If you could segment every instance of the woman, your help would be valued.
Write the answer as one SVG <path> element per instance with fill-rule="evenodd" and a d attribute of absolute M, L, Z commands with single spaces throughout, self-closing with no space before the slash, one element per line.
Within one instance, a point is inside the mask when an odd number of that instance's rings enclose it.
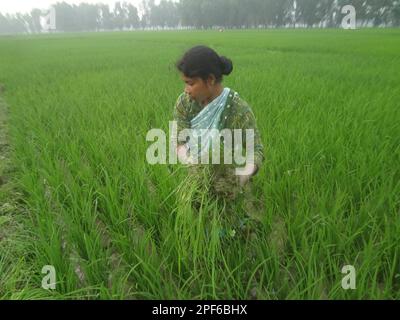
<path fill-rule="evenodd" d="M 264 159 L 263 147 L 253 112 L 247 102 L 242 99 L 237 92 L 222 85 L 223 76 L 231 74 L 233 68 L 232 61 L 226 57 L 220 56 L 211 48 L 204 46 L 196 46 L 187 51 L 176 64 L 182 79 L 185 83 L 185 91 L 177 98 L 174 114 L 174 119 L 177 123 L 178 133 L 185 129 L 199 130 L 204 129 L 199 135 L 202 139 L 206 137 L 211 138 L 210 129 L 227 130 L 242 129 L 243 150 L 246 150 L 246 145 L 245 129 L 252 129 L 254 133 L 254 159 L 243 168 L 241 174 L 237 175 L 235 170 L 238 166 L 221 163 L 209 165 L 194 164 L 190 165 L 191 176 L 197 176 L 198 186 L 202 191 L 207 190 L 214 196 L 233 207 L 237 205 L 236 200 L 243 197 L 248 203 L 255 199 L 248 182 L 259 170 Z M 193 163 L 190 157 L 192 149 L 196 145 L 199 156 L 204 150 L 203 145 L 199 146 L 193 143 L 194 138 L 182 142 L 178 140 L 177 153 L 181 162 L 188 163 Z M 192 199 L 195 204 L 199 199 Z M 206 153 L 209 148 L 206 144 Z M 245 210 L 250 214 L 249 210 Z"/>

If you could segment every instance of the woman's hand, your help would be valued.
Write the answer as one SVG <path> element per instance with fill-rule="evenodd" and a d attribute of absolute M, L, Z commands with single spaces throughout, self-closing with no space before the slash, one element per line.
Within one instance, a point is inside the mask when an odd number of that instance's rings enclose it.
<path fill-rule="evenodd" d="M 241 168 L 241 173 L 239 177 L 240 186 L 244 186 L 256 172 L 257 170 L 257 166 L 253 164 L 247 164 L 242 170 Z"/>
<path fill-rule="evenodd" d="M 179 161 L 183 164 L 193 164 L 193 162 L 192 158 L 188 156 L 188 150 L 186 146 L 187 145 L 181 145 L 177 147 L 177 154 Z"/>

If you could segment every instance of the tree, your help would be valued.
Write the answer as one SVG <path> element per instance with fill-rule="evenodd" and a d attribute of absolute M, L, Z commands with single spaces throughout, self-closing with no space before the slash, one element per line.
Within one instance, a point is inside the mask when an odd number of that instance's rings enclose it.
<path fill-rule="evenodd" d="M 111 12 L 109 6 L 107 5 L 100 4 L 99 7 L 99 15 L 98 24 L 101 29 L 108 30 L 112 30 L 114 27 L 113 23 L 114 19 L 113 13 Z"/>
<path fill-rule="evenodd" d="M 140 21 L 138 13 L 138 9 L 134 6 L 132 4 L 128 4 L 124 3 L 125 9 L 127 13 L 127 19 L 125 25 L 128 28 L 138 28 L 140 25 Z"/>
<path fill-rule="evenodd" d="M 117 28 L 121 30 L 122 30 L 127 20 L 127 13 L 126 8 L 123 7 L 120 2 L 116 2 L 115 4 L 114 11 L 114 21 L 113 25 Z"/>
<path fill-rule="evenodd" d="M 26 23 L 22 15 L 18 13 L 14 15 L 8 15 L 10 14 L 2 15 L 0 12 L 0 34 L 13 34 L 26 33 L 28 30 Z"/>
<path fill-rule="evenodd" d="M 240 28 L 245 27 L 250 28 L 262 26 L 269 27 L 285 27 L 289 26 L 312 27 L 340 27 L 343 15 L 341 11 L 343 6 L 350 4 L 355 7 L 357 18 L 357 26 L 400 26 L 400 0 L 336 0 L 180 0 L 176 2 L 169 0 L 161 0 L 157 6 L 154 0 L 142 0 L 140 8 L 143 14 L 140 19 L 138 9 L 130 3 L 117 1 L 111 10 L 99 0 L 99 4 L 82 3 L 78 5 L 71 5 L 65 2 L 57 2 L 54 6 L 56 10 L 56 25 L 57 31 L 65 32 L 86 31 L 145 28 L 150 27 L 172 28 L 178 25 L 199 28 L 206 28 L 223 27 Z M 42 11 L 34 9 L 28 14 L 0 15 L 0 33 L 22 33 L 26 32 L 37 33 L 42 32 L 40 22 Z"/>
<path fill-rule="evenodd" d="M 391 12 L 392 19 L 394 27 L 395 26 L 400 26 L 400 2 L 399 0 L 395 0 L 392 5 Z"/>
<path fill-rule="evenodd" d="M 4 34 L 8 33 L 9 29 L 9 22 L 7 18 L 8 17 L 3 16 L 0 12 L 0 34 Z"/>

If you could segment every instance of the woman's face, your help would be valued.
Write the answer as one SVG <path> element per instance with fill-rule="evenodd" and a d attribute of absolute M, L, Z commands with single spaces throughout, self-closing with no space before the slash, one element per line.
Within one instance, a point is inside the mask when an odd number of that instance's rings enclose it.
<path fill-rule="evenodd" d="M 206 81 L 205 81 L 199 77 L 191 78 L 185 76 L 185 75 L 181 74 L 182 79 L 185 83 L 185 93 L 187 93 L 191 98 L 191 99 L 195 100 L 200 103 L 207 100 L 207 99 L 212 93 L 212 87 L 213 87 L 212 83 L 213 79 L 211 77 Z"/>

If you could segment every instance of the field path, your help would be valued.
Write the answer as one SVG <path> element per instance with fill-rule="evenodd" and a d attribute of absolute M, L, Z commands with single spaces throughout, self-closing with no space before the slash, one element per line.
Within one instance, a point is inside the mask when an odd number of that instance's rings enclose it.
<path fill-rule="evenodd" d="M 5 102 L 1 96 L 1 90 L 0 90 L 0 203 L 2 208 L 6 203 L 4 203 L 5 199 L 4 198 L 4 194 L 6 190 L 7 183 L 9 179 L 9 168 L 10 164 L 9 157 L 9 146 L 7 132 L 7 115 L 8 111 L 7 106 Z M 1 89 L 1 84 L 0 85 L 0 89 Z"/>
<path fill-rule="evenodd" d="M 23 209 L 18 204 L 18 193 L 12 179 L 12 173 L 11 148 L 8 137 L 8 107 L 1 95 L 4 87 L 0 85 L 0 276 L 0 299 L 9 299 L 18 297 L 12 292 L 16 292 L 17 287 L 22 288 L 25 281 L 19 282 L 21 275 L 24 271 L 23 263 L 24 249 L 22 238 L 24 234 L 23 224 L 20 218 Z"/>

